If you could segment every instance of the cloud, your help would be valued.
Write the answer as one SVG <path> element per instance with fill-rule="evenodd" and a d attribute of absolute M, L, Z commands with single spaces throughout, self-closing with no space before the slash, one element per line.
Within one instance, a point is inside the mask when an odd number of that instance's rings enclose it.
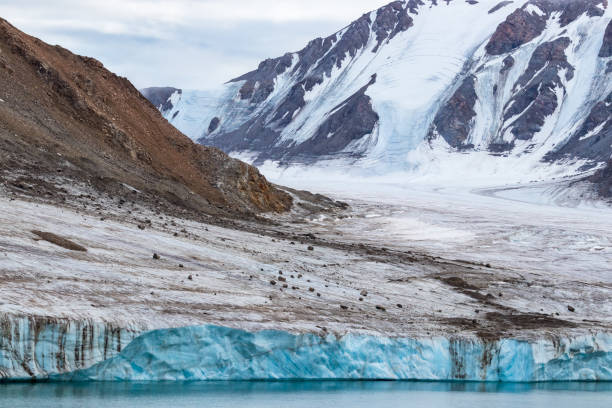
<path fill-rule="evenodd" d="M 0 0 L 2 16 L 21 29 L 48 42 L 61 45 L 77 53 L 94 57 L 102 61 L 111 70 L 130 79 L 137 87 L 170 85 L 185 88 L 206 88 L 215 87 L 230 79 L 255 68 L 262 59 L 279 56 L 286 52 L 300 49 L 311 39 L 333 33 L 366 12 L 386 4 L 389 0 L 164 0 L 27 0 Z"/>

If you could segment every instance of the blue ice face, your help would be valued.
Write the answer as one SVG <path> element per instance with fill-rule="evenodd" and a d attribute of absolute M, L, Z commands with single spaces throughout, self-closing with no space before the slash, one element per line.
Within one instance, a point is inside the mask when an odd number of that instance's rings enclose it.
<path fill-rule="evenodd" d="M 424 339 L 392 338 L 351 334 L 338 338 L 332 335 L 321 337 L 311 334 L 292 334 L 280 331 L 264 331 L 255 333 L 214 326 L 192 327 L 151 331 L 138 337 L 116 356 L 86 369 L 56 377 L 65 380 L 157 381 L 162 380 L 281 380 L 322 379 L 393 379 L 495 381 L 519 381 L 612 380 L 612 336 L 604 335 L 533 343 L 509 339 L 485 342 L 479 339 L 446 339 L 441 337 Z"/>
<path fill-rule="evenodd" d="M 85 319 L 80 321 L 28 316 L 0 316 L 0 379 L 22 380 L 35 379 L 44 379 L 51 375 L 83 369 L 115 356 L 140 333 L 136 330 L 132 330 L 101 322 L 95 322 Z"/>

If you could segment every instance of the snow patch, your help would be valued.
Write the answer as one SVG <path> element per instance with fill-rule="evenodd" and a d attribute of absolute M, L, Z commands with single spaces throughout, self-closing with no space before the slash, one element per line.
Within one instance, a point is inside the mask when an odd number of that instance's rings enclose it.
<path fill-rule="evenodd" d="M 533 4 L 528 4 L 524 9 L 526 12 L 540 16 L 545 16 L 545 13 L 537 6 Z"/>

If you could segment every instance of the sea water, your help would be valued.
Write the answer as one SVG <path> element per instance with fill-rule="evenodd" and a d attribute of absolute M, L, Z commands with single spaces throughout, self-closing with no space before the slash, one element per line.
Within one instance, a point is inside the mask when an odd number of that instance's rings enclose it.
<path fill-rule="evenodd" d="M 612 407 L 612 383 L 542 383 L 538 384 L 431 382 L 385 382 L 326 381 L 322 382 L 182 382 L 152 383 L 101 383 L 97 382 L 75 383 L 22 383 L 0 384 L 0 408 L 86 407 L 108 408 L 127 407 L 165 408 L 200 407 L 218 408 L 233 407 L 279 408 L 296 407 L 370 408 L 381 407 L 478 408 L 533 407 L 560 408 L 607 408 Z"/>

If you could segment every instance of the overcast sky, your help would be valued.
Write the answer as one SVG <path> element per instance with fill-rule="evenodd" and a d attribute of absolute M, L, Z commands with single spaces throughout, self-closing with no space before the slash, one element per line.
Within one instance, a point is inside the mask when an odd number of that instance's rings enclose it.
<path fill-rule="evenodd" d="M 262 59 L 279 56 L 288 51 L 297 51 L 313 38 L 326 36 L 338 30 L 366 12 L 390 2 L 390 0 L 0 0 L 0 15 L 18 28 L 51 44 L 59 44 L 79 54 L 95 57 L 104 63 L 106 67 L 120 75 L 126 76 L 138 87 L 169 85 L 187 89 L 202 89 L 214 87 L 232 78 L 254 69 Z"/>

